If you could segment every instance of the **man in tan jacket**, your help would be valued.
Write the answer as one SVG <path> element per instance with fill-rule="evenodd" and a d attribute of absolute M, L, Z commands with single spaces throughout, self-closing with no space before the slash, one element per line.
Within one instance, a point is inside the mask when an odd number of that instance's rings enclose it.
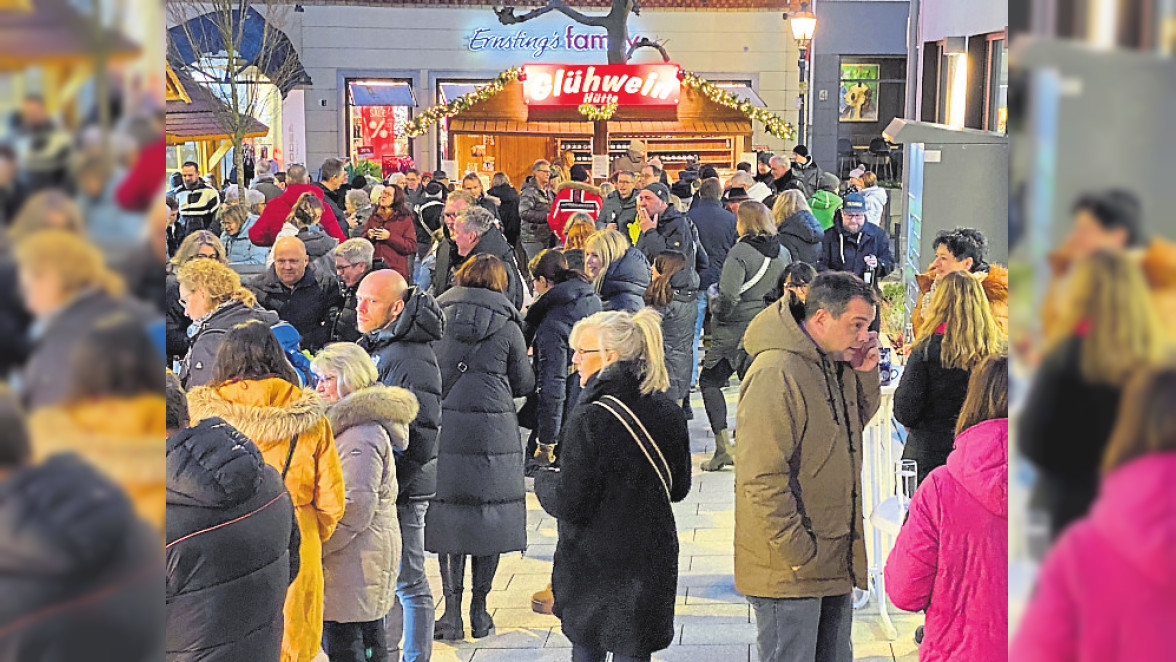
<path fill-rule="evenodd" d="M 877 334 L 868 330 L 877 310 L 874 290 L 855 275 L 837 272 L 819 275 L 811 284 L 805 303 L 794 302 L 791 295 L 764 310 L 750 324 L 743 340 L 753 362 L 742 384 L 737 411 L 738 442 L 735 446 L 735 585 L 755 609 L 759 658 L 762 662 L 852 662 L 852 589 L 868 587 L 861 496 L 862 431 L 881 404 Z"/>

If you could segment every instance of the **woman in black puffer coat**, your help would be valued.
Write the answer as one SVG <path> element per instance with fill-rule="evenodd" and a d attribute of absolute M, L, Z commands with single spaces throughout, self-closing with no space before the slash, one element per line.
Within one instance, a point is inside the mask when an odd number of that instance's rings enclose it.
<path fill-rule="evenodd" d="M 280 656 L 283 631 L 283 610 L 287 589 L 298 571 L 299 530 L 295 523 L 293 506 L 277 470 L 267 465 L 256 446 L 221 418 L 211 418 L 174 434 L 166 441 L 167 491 L 167 585 L 167 662 L 235 662 L 241 660 L 276 662 Z"/>
<path fill-rule="evenodd" d="M 616 230 L 601 230 L 590 236 L 585 247 L 585 273 L 593 280 L 594 288 L 599 295 L 606 311 L 613 310 L 635 312 L 644 307 L 644 294 L 651 281 L 650 265 L 644 254 L 630 245 L 626 237 Z"/>
<path fill-rule="evenodd" d="M 772 213 L 778 229 L 779 243 L 788 250 L 793 260 L 815 265 L 824 234 L 819 222 L 812 213 L 802 192 L 795 190 L 787 190 L 780 194 L 773 205 Z"/>
<path fill-rule="evenodd" d="M 486 192 L 500 201 L 498 207 L 498 217 L 501 222 L 504 235 L 511 246 L 517 246 L 520 232 L 520 219 L 518 211 L 519 201 L 519 193 L 511 184 L 508 176 L 504 173 L 498 171 L 491 180 L 492 187 Z"/>
<path fill-rule="evenodd" d="M 528 394 L 534 388 L 534 377 L 521 327 L 522 317 L 504 294 L 508 279 L 501 259 L 483 253 L 467 261 L 455 275 L 456 286 L 437 299 L 445 317 L 444 334 L 435 348 L 442 377 L 442 423 L 438 449 L 436 495 L 431 501 L 426 518 L 425 549 L 439 554 L 446 611 L 435 626 L 435 639 L 463 639 L 464 633 L 460 608 L 466 554 L 473 556 L 472 573 L 471 631 L 475 638 L 485 637 L 495 628 L 485 604 L 501 554 L 526 549 L 526 509 L 522 449 L 513 398 Z"/>
<path fill-rule="evenodd" d="M 666 394 L 672 400 L 680 402 L 689 395 L 693 357 L 693 334 L 698 313 L 697 301 L 691 285 L 691 276 L 684 254 L 676 251 L 665 251 L 655 256 L 652 281 L 644 296 L 645 303 L 662 315 L 662 328 L 666 363 L 669 374 L 670 386 Z"/>

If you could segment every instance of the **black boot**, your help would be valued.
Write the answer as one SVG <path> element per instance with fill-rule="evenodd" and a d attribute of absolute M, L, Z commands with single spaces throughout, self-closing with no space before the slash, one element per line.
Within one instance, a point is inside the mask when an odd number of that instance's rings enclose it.
<path fill-rule="evenodd" d="M 693 419 L 693 412 L 690 400 L 690 396 L 688 393 L 684 398 L 681 406 L 686 419 L 688 421 Z"/>
<path fill-rule="evenodd" d="M 465 555 L 456 555 L 440 554 L 438 558 L 440 566 L 440 571 L 445 608 L 443 615 L 435 622 L 434 633 L 434 640 L 460 640 L 464 638 L 464 625 L 461 612 L 461 603 L 463 590 L 462 583 L 464 578 L 465 562 Z"/>
<path fill-rule="evenodd" d="M 489 636 L 495 629 L 495 625 L 486 607 L 486 598 L 491 589 L 493 580 L 499 563 L 499 554 L 488 556 L 474 556 L 472 562 L 472 595 L 470 611 L 471 634 L 475 639 Z"/>

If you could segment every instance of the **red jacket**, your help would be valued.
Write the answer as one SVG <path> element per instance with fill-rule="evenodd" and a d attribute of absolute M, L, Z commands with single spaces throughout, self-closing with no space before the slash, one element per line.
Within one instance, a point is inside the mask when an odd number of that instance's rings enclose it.
<path fill-rule="evenodd" d="M 389 268 L 398 272 L 411 284 L 412 276 L 409 259 L 417 254 L 418 243 L 412 215 L 400 215 L 392 214 L 385 218 L 380 218 L 378 208 L 364 224 L 362 236 L 370 241 L 375 248 L 374 259 L 382 259 Z M 384 240 L 375 240 L 368 238 L 367 232 L 372 229 L 384 229 L 389 231 L 389 237 Z"/>
<path fill-rule="evenodd" d="M 115 193 L 116 202 L 124 209 L 131 211 L 146 211 L 166 183 L 160 180 L 160 174 L 164 172 L 166 165 L 166 137 L 161 136 L 157 141 L 151 143 L 141 150 L 133 166 L 119 184 Z"/>
<path fill-rule="evenodd" d="M 282 195 L 268 203 L 258 219 L 249 230 L 249 238 L 257 246 L 271 246 L 275 241 L 293 206 L 303 193 L 310 192 L 322 202 L 323 196 L 321 188 L 313 184 L 289 184 Z M 348 238 L 341 228 L 339 220 L 335 216 L 329 205 L 324 203 L 321 224 L 326 233 L 340 242 L 346 241 Z"/>
<path fill-rule="evenodd" d="M 557 186 L 551 210 L 548 215 L 548 225 L 558 237 L 561 243 L 565 240 L 564 230 L 568 221 L 577 212 L 587 213 L 595 222 L 603 205 L 603 199 L 600 189 L 590 184 L 572 181 L 564 181 Z"/>

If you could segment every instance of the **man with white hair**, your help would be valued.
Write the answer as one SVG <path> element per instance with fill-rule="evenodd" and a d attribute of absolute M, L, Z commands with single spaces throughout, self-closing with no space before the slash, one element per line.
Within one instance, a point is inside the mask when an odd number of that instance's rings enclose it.
<path fill-rule="evenodd" d="M 736 188 L 740 188 L 744 190 L 749 198 L 759 202 L 763 202 L 768 197 L 773 194 L 772 189 L 767 185 L 754 179 L 750 173 L 742 171 L 738 171 L 727 181 L 727 189 Z"/>
<path fill-rule="evenodd" d="M 450 232 L 460 256 L 466 259 L 479 254 L 489 254 L 498 257 L 503 263 L 507 273 L 508 285 L 505 295 L 517 309 L 521 309 L 523 302 L 522 284 L 513 248 L 508 244 L 493 216 L 483 208 L 475 206 L 466 208 L 452 218 L 447 217 L 446 221 L 450 226 Z"/>
<path fill-rule="evenodd" d="M 336 274 L 340 283 L 343 300 L 331 324 L 330 342 L 357 342 L 361 336 L 357 326 L 356 312 L 357 308 L 357 291 L 360 283 L 366 275 L 374 270 L 374 246 L 365 238 L 352 238 L 338 245 L 333 252 Z M 384 268 L 382 261 L 379 268 Z"/>
<path fill-rule="evenodd" d="M 255 170 L 255 176 L 251 189 L 262 193 L 267 203 L 282 195 L 283 191 L 276 183 L 273 171 L 274 163 L 268 159 L 262 159 L 257 164 Z"/>

